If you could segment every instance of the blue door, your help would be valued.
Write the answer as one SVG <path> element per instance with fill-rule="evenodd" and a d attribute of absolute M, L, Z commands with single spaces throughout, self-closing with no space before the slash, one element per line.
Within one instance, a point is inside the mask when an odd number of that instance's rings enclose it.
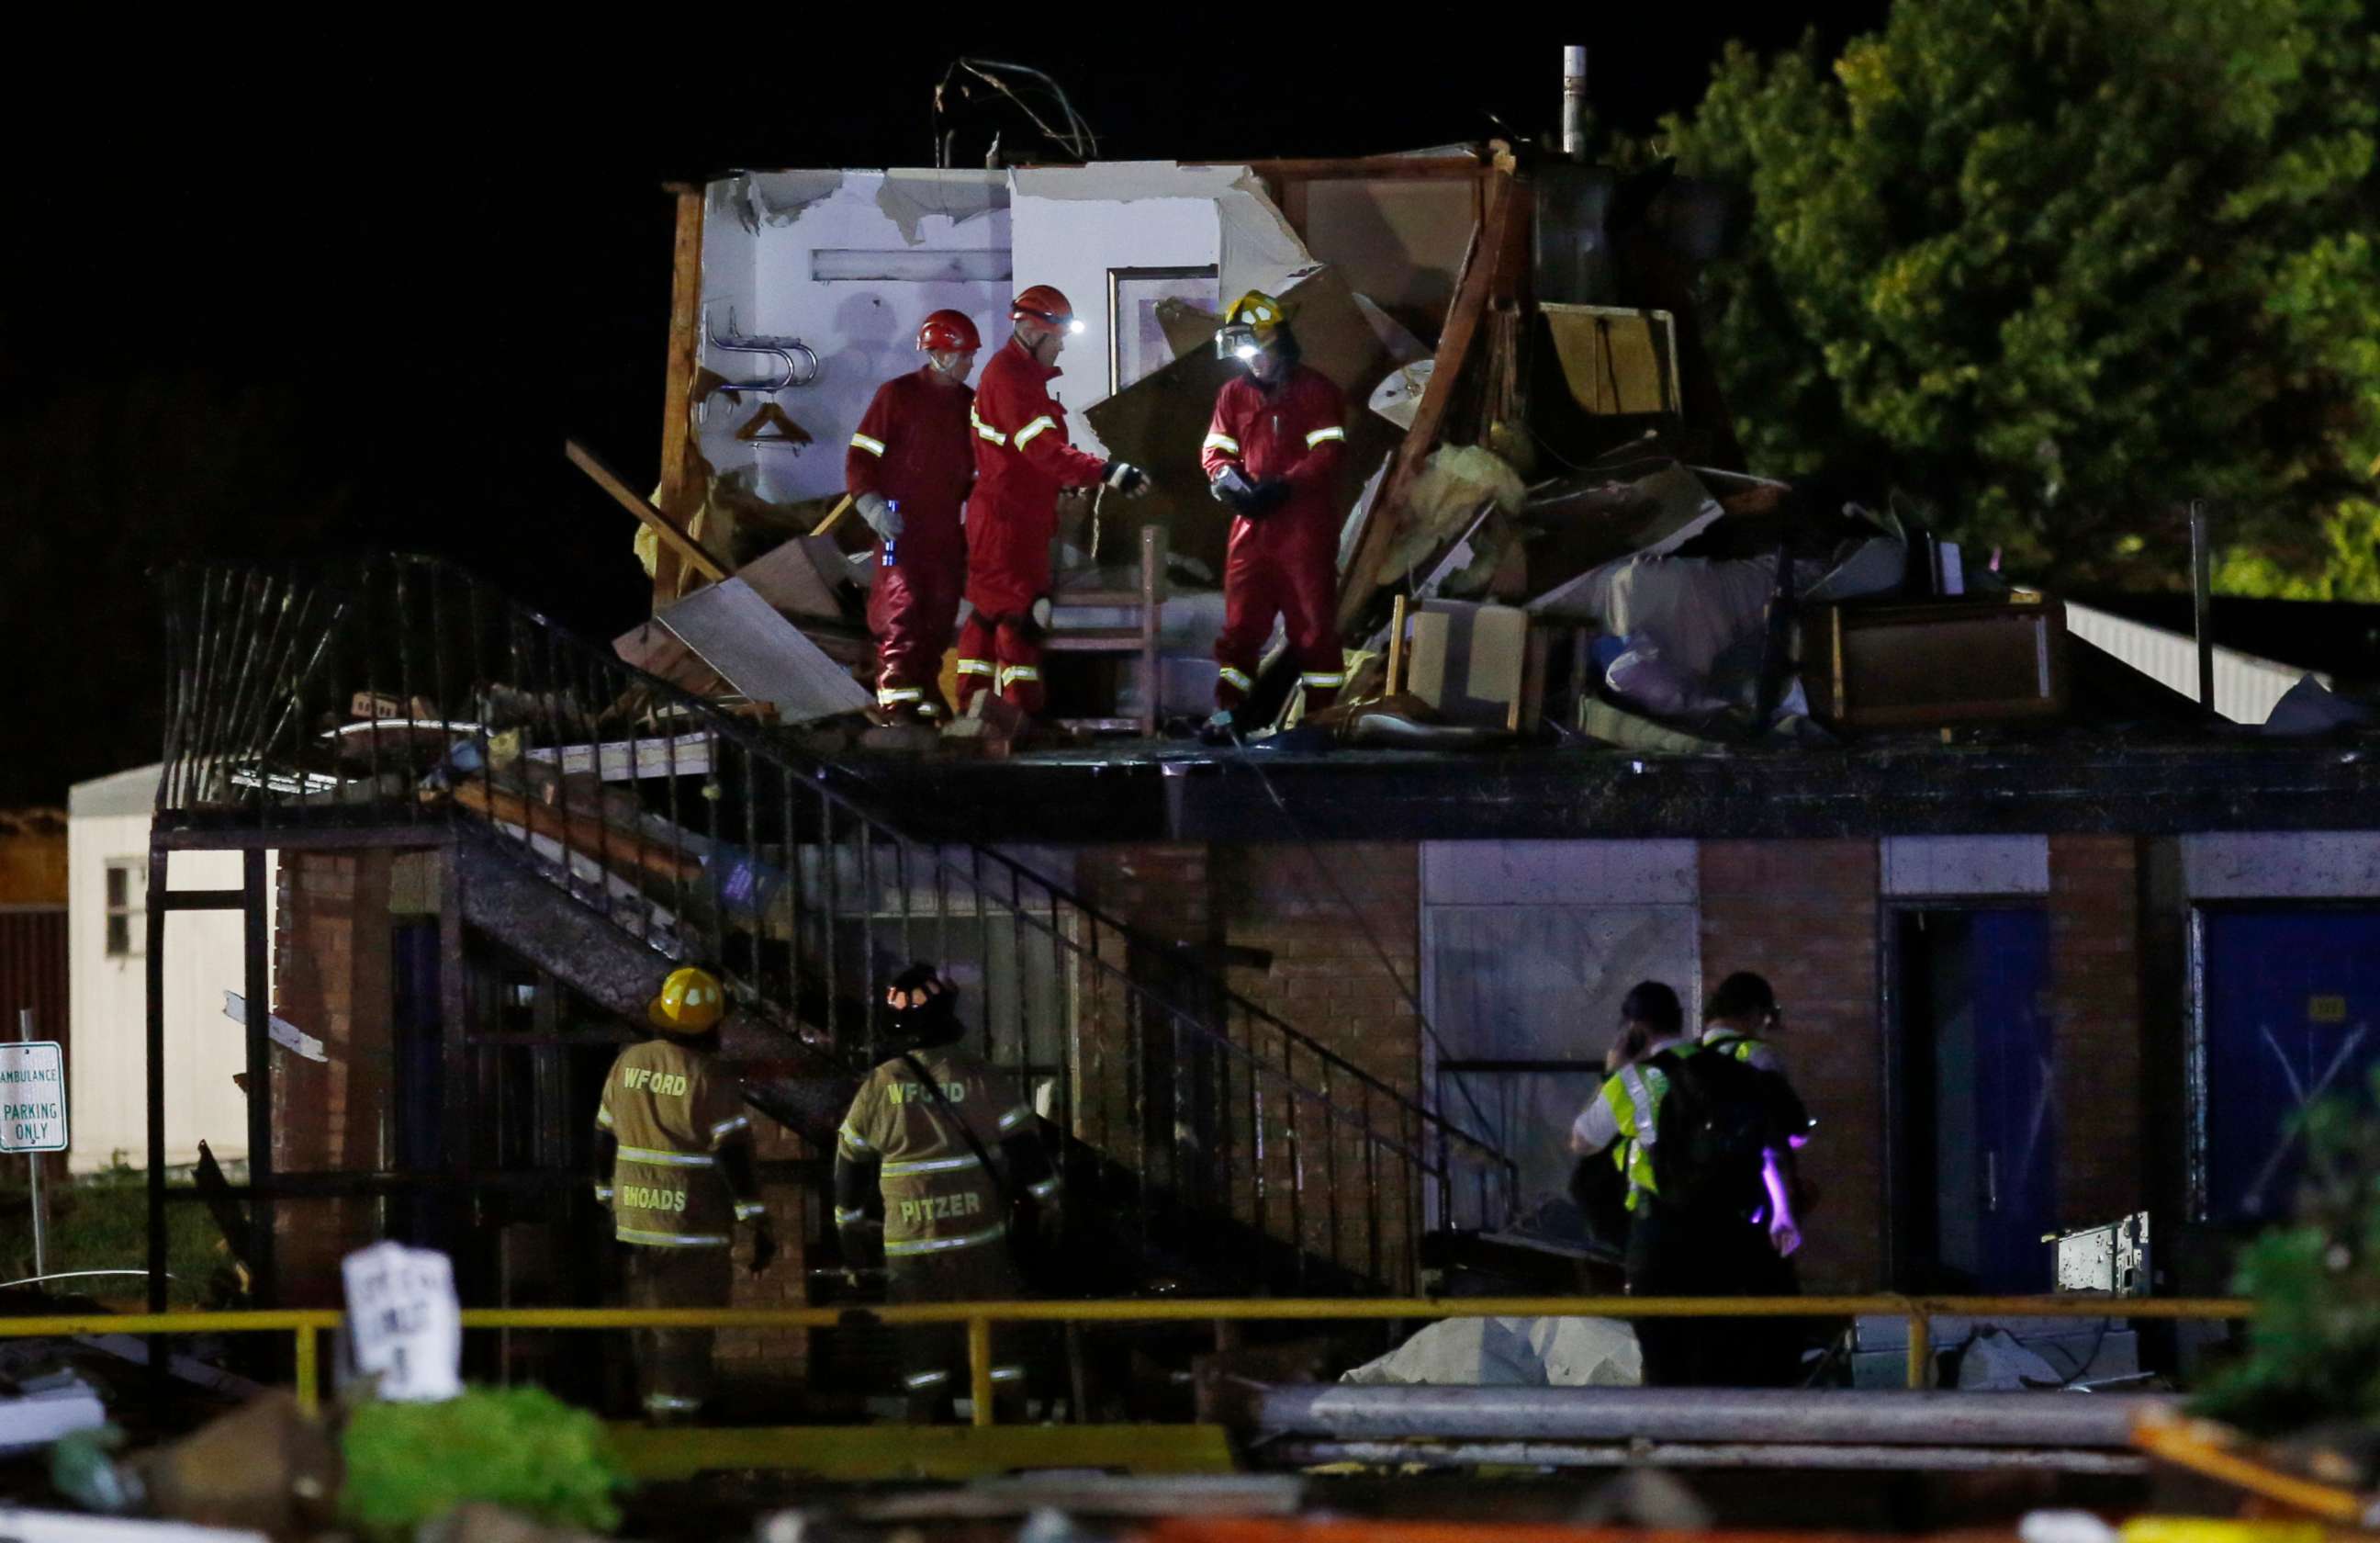
<path fill-rule="evenodd" d="M 2000 1294 L 2046 1289 L 2052 1273 L 2043 1236 L 2055 1227 L 2057 1121 L 2049 1015 L 2045 1008 L 2049 963 L 2047 917 L 2039 908 L 1960 906 L 1903 910 L 1897 920 L 1896 963 L 1901 1088 L 1902 1256 L 1899 1271 L 1906 1288 L 1918 1291 Z"/>
<path fill-rule="evenodd" d="M 2292 1121 L 2304 1103 L 2328 1093 L 2365 1097 L 2371 1067 L 2380 1056 L 2380 908 L 2225 907 L 2201 911 L 2204 1126 L 2201 1193 L 2208 1221 L 2252 1224 L 2285 1216 L 2290 1208 L 2304 1157 Z"/>
<path fill-rule="evenodd" d="M 1977 1244 L 1979 1288 L 1989 1293 L 2046 1291 L 2053 1283 L 2050 1252 L 2042 1240 L 2057 1222 L 2056 1164 L 2057 1129 L 2049 1016 L 2045 1007 L 2049 973 L 2048 917 L 2038 909 L 1975 911 L 1971 958 L 1975 1035 L 1973 1096 L 1980 1204 Z"/>

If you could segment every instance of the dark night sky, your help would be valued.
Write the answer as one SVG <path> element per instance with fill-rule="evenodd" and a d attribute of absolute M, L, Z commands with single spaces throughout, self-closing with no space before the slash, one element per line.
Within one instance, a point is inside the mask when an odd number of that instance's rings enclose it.
<path fill-rule="evenodd" d="M 670 208 L 657 184 L 740 166 L 925 164 L 931 85 L 958 53 L 1026 62 L 1060 79 L 1111 158 L 1208 159 L 1377 152 L 1550 128 L 1558 109 L 1560 44 L 1588 43 L 1597 115 L 1633 131 L 1694 100 L 1726 38 L 1780 48 L 1815 23 L 1828 45 L 1882 20 L 1883 0 L 1843 7 L 1672 6 L 1563 26 L 1481 18 L 1474 42 L 1452 13 L 1371 26 L 1342 10 L 1325 30 L 1269 35 L 1221 10 L 1201 15 L 1188 43 L 1118 43 L 1072 18 L 1067 44 L 964 37 L 894 19 L 891 39 L 779 26 L 696 43 L 707 63 L 673 63 L 654 41 L 572 55 L 525 43 L 362 38 L 309 62 L 224 68 L 220 39 L 160 42 L 147 61 L 110 68 L 102 92 L 19 125 L 8 245 L 15 274 L 0 291 L 0 805 L 63 802 L 67 783 L 155 759 L 160 674 L 146 568 L 182 557 L 318 553 L 380 544 L 453 554 L 580 627 L 608 633 L 641 614 L 648 591 L 626 550 L 632 523 L 561 459 L 565 433 L 587 438 L 641 486 L 654 476 L 668 292 Z"/>

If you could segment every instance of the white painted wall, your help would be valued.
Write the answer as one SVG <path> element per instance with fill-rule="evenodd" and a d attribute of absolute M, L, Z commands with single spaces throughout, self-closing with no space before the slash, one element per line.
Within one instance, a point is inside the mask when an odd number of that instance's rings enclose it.
<path fill-rule="evenodd" d="M 110 957 L 105 951 L 105 871 L 110 859 L 147 859 L 157 767 L 79 784 L 70 794 L 68 965 L 73 1040 L 69 1068 L 70 1172 L 103 1170 L 118 1156 L 137 1167 L 146 1162 L 146 918 L 135 924 L 132 955 Z M 196 1163 L 198 1141 L 204 1139 L 220 1162 L 244 1161 L 249 1151 L 246 1099 L 231 1079 L 246 1066 L 245 1031 L 223 1015 L 225 990 L 244 991 L 242 919 L 237 912 L 179 912 L 166 918 L 166 1160 L 176 1167 Z M 237 852 L 176 853 L 168 875 L 175 889 L 237 888 L 241 881 L 241 857 Z"/>
<path fill-rule="evenodd" d="M 735 439 L 735 431 L 770 398 L 757 395 L 714 397 L 698 425 L 703 454 L 718 470 L 754 467 L 758 492 L 775 502 L 790 502 L 840 492 L 848 438 L 881 381 L 918 367 L 914 336 L 921 320 L 935 309 L 957 309 L 974 319 L 989 347 L 1004 338 L 1011 281 L 813 281 L 812 255 L 816 250 L 1008 252 L 1010 246 L 1007 173 L 895 171 L 753 173 L 711 184 L 704 228 L 704 302 L 711 331 L 728 334 L 731 306 L 736 333 L 800 338 L 818 353 L 823 369 L 816 384 L 779 392 L 774 399 L 816 442 L 801 449 L 759 449 Z M 713 350 L 705 343 L 703 364 L 733 380 L 755 380 L 771 366 L 761 358 Z"/>
<path fill-rule="evenodd" d="M 721 472 L 750 467 L 761 495 L 783 503 L 840 492 L 847 440 L 878 384 L 917 366 L 915 329 L 928 312 L 950 306 L 975 319 L 988 351 L 1006 342 L 1008 303 L 1018 289 L 1041 282 L 1065 291 L 1086 329 L 1070 340 L 1055 388 L 1077 443 L 1102 451 L 1081 415 L 1108 393 L 1107 282 L 1110 268 L 1217 265 L 1226 298 L 1252 287 L 1278 291 L 1317 266 L 1245 165 L 1179 165 L 1167 161 L 1010 172 L 906 170 L 747 173 L 710 184 L 705 206 L 703 300 L 712 331 L 745 334 L 799 337 L 819 353 L 824 369 L 818 383 L 774 397 L 816 442 L 798 450 L 753 448 L 734 433 L 768 398 L 754 394 L 712 399 L 698 424 L 701 451 Z M 819 250 L 1008 253 L 1011 276 L 1001 280 L 815 281 L 812 254 Z M 734 381 L 759 379 L 768 361 L 704 346 L 703 364 Z"/>
<path fill-rule="evenodd" d="M 2265 899 L 2380 899 L 2380 832 L 2368 832 L 2200 833 L 2180 837 L 2185 894 L 2192 901 Z"/>

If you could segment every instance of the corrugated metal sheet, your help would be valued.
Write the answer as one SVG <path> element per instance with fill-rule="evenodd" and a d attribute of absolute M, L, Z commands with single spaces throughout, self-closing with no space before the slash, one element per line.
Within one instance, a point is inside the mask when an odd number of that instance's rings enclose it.
<path fill-rule="evenodd" d="M 36 1037 L 66 1042 L 68 1039 L 67 914 L 66 907 L 0 907 L 0 1038 L 17 1039 L 19 1009 L 30 1008 L 35 1013 Z"/>
<path fill-rule="evenodd" d="M 2197 644 L 2190 637 L 2069 601 L 2067 607 L 2069 631 L 2180 693 L 2195 699 L 2198 692 Z M 2278 699 L 2309 672 L 2218 646 L 2214 650 L 2214 707 L 2223 716 L 2246 724 L 2263 724 Z M 2330 680 L 2317 673 L 2315 678 L 2327 687 Z"/>

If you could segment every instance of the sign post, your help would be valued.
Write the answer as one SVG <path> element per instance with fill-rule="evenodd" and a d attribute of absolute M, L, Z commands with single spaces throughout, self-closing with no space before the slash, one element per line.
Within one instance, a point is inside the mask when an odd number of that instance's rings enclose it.
<path fill-rule="evenodd" d="M 34 1275 L 46 1275 L 46 1209 L 40 1153 L 65 1150 L 68 1145 L 67 1099 L 62 1046 L 58 1042 L 33 1040 L 33 1011 L 19 1009 L 19 1042 L 0 1044 L 0 1153 L 24 1153 L 29 1159 Z"/>

